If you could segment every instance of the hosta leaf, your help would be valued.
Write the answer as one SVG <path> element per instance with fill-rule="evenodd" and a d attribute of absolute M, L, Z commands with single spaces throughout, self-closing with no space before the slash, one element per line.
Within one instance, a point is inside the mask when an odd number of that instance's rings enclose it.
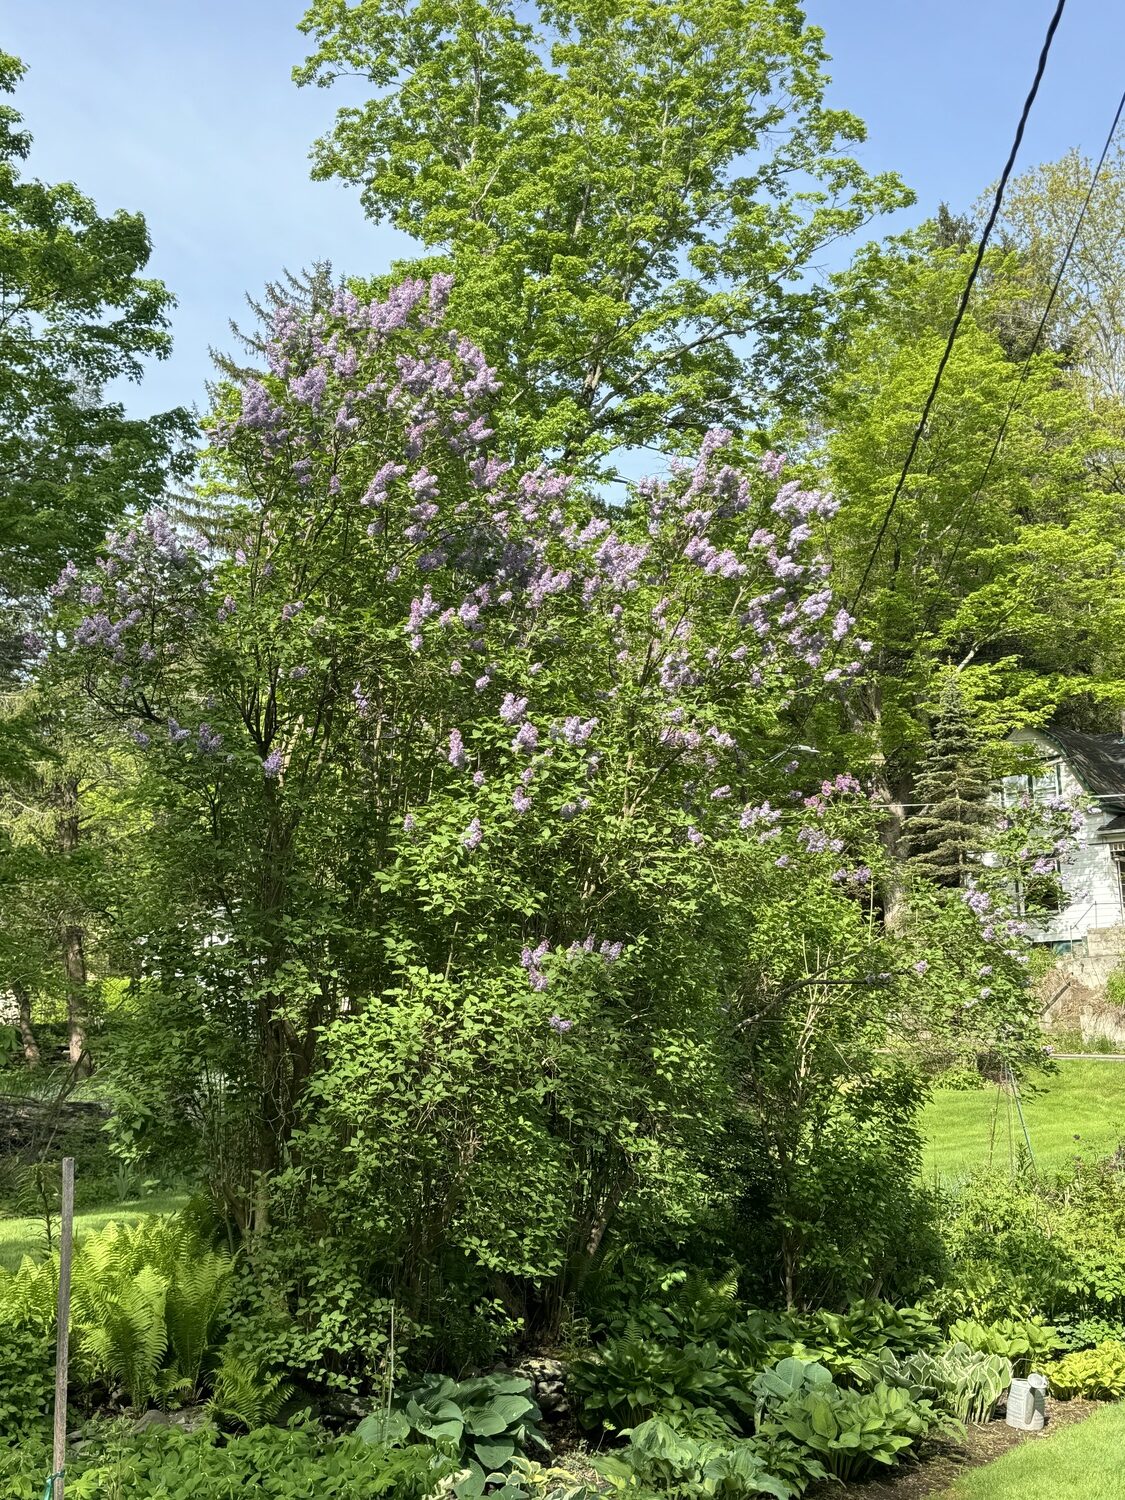
<path fill-rule="evenodd" d="M 454 1493 L 458 1500 L 478 1500 L 484 1493 L 486 1478 L 484 1471 L 477 1464 L 471 1464 L 469 1473 L 456 1482 L 454 1486 Z"/>
<path fill-rule="evenodd" d="M 534 1409 L 534 1403 L 525 1396 L 510 1394 L 498 1395 L 490 1404 L 490 1409 L 493 1413 L 501 1418 L 506 1426 L 513 1423 Z"/>
<path fill-rule="evenodd" d="M 470 1411 L 465 1414 L 465 1425 L 468 1431 L 474 1435 L 483 1437 L 496 1436 L 504 1432 L 508 1425 L 501 1415 L 490 1409 Z"/>
<path fill-rule="evenodd" d="M 464 1425 L 460 1420 L 431 1423 L 426 1422 L 416 1424 L 418 1431 L 431 1440 L 437 1442 L 448 1441 L 459 1444 L 462 1438 L 464 1430 Z"/>
<path fill-rule="evenodd" d="M 374 1411 L 357 1426 L 356 1433 L 363 1442 L 372 1445 L 404 1443 L 410 1432 L 410 1422 L 401 1411 Z"/>
<path fill-rule="evenodd" d="M 516 1450 L 514 1442 L 509 1439 L 502 1439 L 496 1442 L 478 1441 L 474 1444 L 474 1451 L 481 1464 L 488 1470 L 499 1470 L 509 1464 Z"/>

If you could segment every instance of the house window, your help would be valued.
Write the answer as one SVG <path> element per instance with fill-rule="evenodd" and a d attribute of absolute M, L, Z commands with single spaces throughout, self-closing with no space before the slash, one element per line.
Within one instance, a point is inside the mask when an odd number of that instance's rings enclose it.
<path fill-rule="evenodd" d="M 1117 846 L 1112 849 L 1112 856 L 1117 873 L 1117 884 L 1118 898 L 1122 911 L 1125 911 L 1125 846 Z"/>
<path fill-rule="evenodd" d="M 1029 797 L 1034 801 L 1041 801 L 1049 797 L 1061 795 L 1062 787 L 1062 760 L 1057 760 L 1043 767 L 1036 775 L 1028 773 L 1004 777 L 1001 786 L 1001 802 L 1003 806 L 1014 806 L 1019 804 L 1023 798 Z"/>

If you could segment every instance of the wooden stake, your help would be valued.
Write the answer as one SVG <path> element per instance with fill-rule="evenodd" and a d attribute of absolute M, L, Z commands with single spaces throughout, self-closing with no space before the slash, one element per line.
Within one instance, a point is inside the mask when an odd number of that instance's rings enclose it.
<path fill-rule="evenodd" d="M 63 1500 L 65 1481 L 64 1475 L 66 1452 L 70 1293 L 73 1229 L 75 1160 L 67 1156 L 62 1162 L 62 1185 L 59 1274 L 57 1312 L 56 1373 L 54 1407 L 53 1458 L 53 1488 L 49 1491 L 52 1500 Z"/>

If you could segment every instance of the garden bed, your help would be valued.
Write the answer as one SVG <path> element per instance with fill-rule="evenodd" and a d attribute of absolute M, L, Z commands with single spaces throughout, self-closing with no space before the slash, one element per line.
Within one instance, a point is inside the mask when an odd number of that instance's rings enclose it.
<path fill-rule="evenodd" d="M 969 1426 L 963 1443 L 941 1440 L 924 1446 L 917 1462 L 904 1461 L 901 1467 L 888 1477 L 847 1485 L 822 1485 L 810 1490 L 809 1497 L 846 1496 L 856 1500 L 921 1500 L 926 1497 L 943 1495 L 966 1471 L 987 1465 L 1026 1442 L 1044 1442 L 1056 1433 L 1086 1419 L 1105 1407 L 1105 1402 L 1076 1399 L 1065 1402 L 1051 1401 L 1048 1408 L 1048 1424 L 1043 1433 L 1025 1433 L 1009 1427 L 1001 1417 L 983 1426 Z"/>

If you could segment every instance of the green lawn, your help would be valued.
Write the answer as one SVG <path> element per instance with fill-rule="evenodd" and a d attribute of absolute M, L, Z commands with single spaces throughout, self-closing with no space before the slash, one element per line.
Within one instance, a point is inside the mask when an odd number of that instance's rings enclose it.
<path fill-rule="evenodd" d="M 133 1222 L 148 1214 L 174 1212 L 186 1203 L 187 1195 L 182 1192 L 155 1193 L 139 1199 L 124 1200 L 95 1209 L 77 1212 L 75 1216 L 75 1239 L 87 1233 L 101 1229 L 110 1221 Z M 47 1248 L 44 1221 L 38 1218 L 0 1218 L 0 1267 L 10 1270 L 16 1269 L 24 1255 L 40 1256 Z M 51 1226 L 57 1236 L 57 1219 Z"/>
<path fill-rule="evenodd" d="M 1081 1422 L 1043 1439 L 1029 1440 L 1001 1458 L 962 1477 L 945 1495 L 945 1500 L 1071 1500 L 1125 1500 L 1125 1404 L 1117 1403 Z"/>
<path fill-rule="evenodd" d="M 1125 1138 L 1125 1063 L 1090 1060 L 1059 1062 L 1056 1075 L 1038 1075 L 1022 1089 L 1023 1110 L 1037 1164 L 1048 1169 L 1065 1167 L 1075 1155 L 1103 1155 Z M 1007 1169 L 1011 1153 L 1021 1147 L 1024 1135 L 1011 1097 L 993 1086 L 979 1091 L 938 1090 L 927 1106 L 921 1121 L 926 1144 L 924 1160 L 926 1175 L 951 1179 L 990 1162 Z"/>

